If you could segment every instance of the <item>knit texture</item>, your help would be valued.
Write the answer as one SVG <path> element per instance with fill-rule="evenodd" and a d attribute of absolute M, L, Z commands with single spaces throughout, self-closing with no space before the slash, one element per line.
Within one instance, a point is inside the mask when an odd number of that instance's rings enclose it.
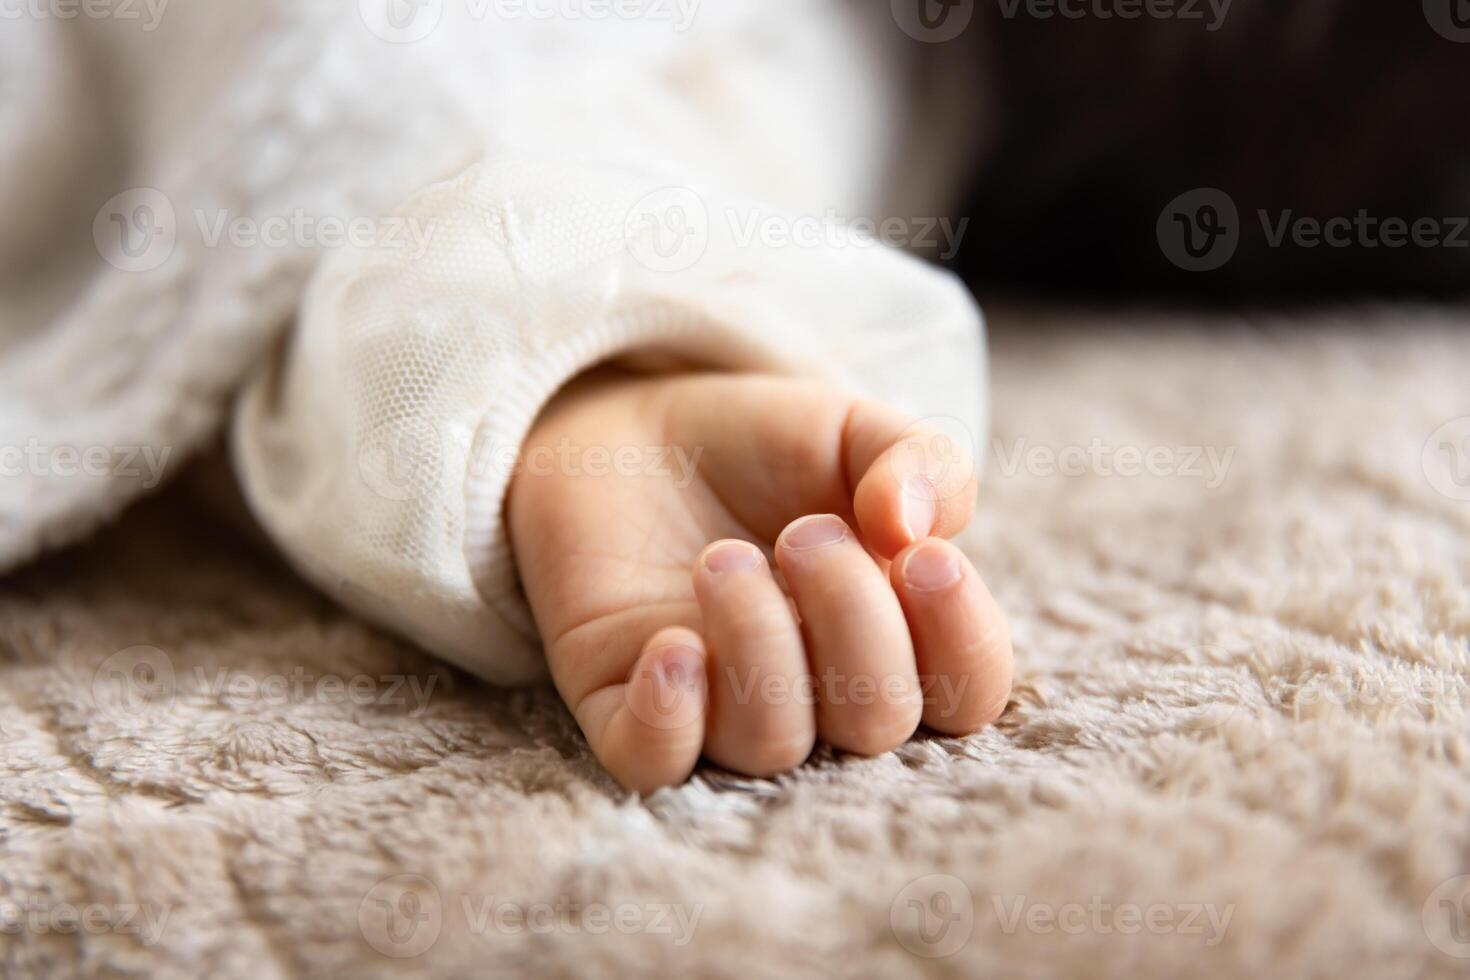
<path fill-rule="evenodd" d="M 406 239 L 343 251 L 327 261 L 307 292 L 296 327 L 275 367 L 258 373 L 235 416 L 235 453 L 246 496 L 259 521 L 310 579 L 351 607 L 489 680 L 515 684 L 540 677 L 546 670 L 503 526 L 502 505 L 528 430 L 554 392 L 595 363 L 636 355 L 641 362 L 804 375 L 895 404 L 915 416 L 962 419 L 969 430 L 983 432 L 983 329 L 976 304 L 956 278 L 871 240 L 746 240 L 738 230 L 766 220 L 795 228 L 801 217 L 763 205 L 735 203 L 639 170 L 533 154 L 502 152 L 416 195 L 389 218 L 423 234 L 423 253 L 410 252 Z"/>

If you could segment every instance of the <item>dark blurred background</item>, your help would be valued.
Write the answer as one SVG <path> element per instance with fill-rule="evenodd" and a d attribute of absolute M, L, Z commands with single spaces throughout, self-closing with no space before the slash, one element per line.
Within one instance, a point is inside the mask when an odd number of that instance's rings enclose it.
<path fill-rule="evenodd" d="M 969 196 L 970 226 L 957 265 L 976 288 L 1086 299 L 1166 300 L 1225 304 L 1454 297 L 1470 290 L 1470 0 L 1296 0 L 1235 0 L 1222 15 L 1205 0 L 1177 0 L 1174 17 L 1099 17 L 1127 5 L 1127 0 L 1073 0 L 1074 17 L 1041 16 L 1051 5 L 976 0 L 974 25 L 955 40 L 981 68 L 988 101 L 972 126 L 986 133 Z M 1333 229 L 1335 243 L 1310 246 L 1312 227 L 1294 224 L 1301 219 L 1351 219 Z M 1387 219 L 1399 219 L 1412 233 L 1400 236 Z M 1214 188 L 1226 196 L 1193 193 Z M 1271 240 L 1287 228 L 1279 248 Z"/>

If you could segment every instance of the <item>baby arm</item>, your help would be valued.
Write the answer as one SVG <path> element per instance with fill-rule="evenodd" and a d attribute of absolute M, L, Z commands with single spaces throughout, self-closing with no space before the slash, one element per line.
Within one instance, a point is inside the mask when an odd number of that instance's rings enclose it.
<path fill-rule="evenodd" d="M 493 683 L 525 683 L 550 672 L 600 758 L 623 784 L 643 790 L 684 779 L 701 753 L 738 770 L 768 775 L 801 762 L 816 737 L 859 752 L 884 751 L 908 737 L 922 718 L 941 731 L 966 731 L 995 717 L 1009 690 L 1010 653 L 1003 620 L 968 561 L 941 539 L 962 529 L 974 500 L 973 465 L 935 458 L 930 430 L 909 420 L 945 416 L 983 434 L 981 318 L 966 291 L 948 275 L 870 242 L 775 243 L 741 234 L 751 210 L 641 172 L 583 162 L 503 154 L 418 194 L 396 216 L 428 234 L 422 255 L 385 245 L 343 252 L 323 264 L 282 355 L 248 387 L 235 414 L 234 453 L 246 495 L 259 519 L 304 574 L 349 606 Z M 695 243 L 682 253 L 656 247 L 678 208 Z M 920 689 L 926 677 L 961 692 L 930 712 Z"/>

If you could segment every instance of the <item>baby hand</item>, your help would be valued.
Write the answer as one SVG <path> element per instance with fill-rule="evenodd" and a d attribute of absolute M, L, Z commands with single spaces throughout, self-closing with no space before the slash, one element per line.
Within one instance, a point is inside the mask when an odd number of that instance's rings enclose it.
<path fill-rule="evenodd" d="M 998 718 L 1009 697 L 1012 653 L 1005 617 L 968 559 L 944 538 L 959 533 L 971 516 L 977 487 L 969 458 L 937 467 L 923 439 L 895 411 L 815 384 L 761 375 L 634 376 L 607 370 L 588 375 L 558 396 L 535 425 L 508 498 L 508 522 L 522 580 L 546 648 L 553 679 L 602 764 L 624 786 L 644 793 L 685 780 L 701 755 L 734 771 L 765 777 L 800 765 L 819 738 L 839 749 L 873 755 L 901 745 L 922 723 L 944 734 L 967 734 Z"/>

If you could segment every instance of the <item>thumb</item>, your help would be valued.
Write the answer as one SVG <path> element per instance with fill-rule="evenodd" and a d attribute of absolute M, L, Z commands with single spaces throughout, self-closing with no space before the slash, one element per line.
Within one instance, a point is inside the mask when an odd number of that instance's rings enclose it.
<path fill-rule="evenodd" d="M 969 523 L 976 501 L 978 480 L 974 433 L 959 419 L 934 417 L 913 421 L 881 404 L 862 400 L 853 407 L 845 435 L 847 473 L 857 480 L 853 501 L 854 515 L 866 544 L 880 556 L 889 560 L 910 544 L 928 537 L 953 537 Z"/>

